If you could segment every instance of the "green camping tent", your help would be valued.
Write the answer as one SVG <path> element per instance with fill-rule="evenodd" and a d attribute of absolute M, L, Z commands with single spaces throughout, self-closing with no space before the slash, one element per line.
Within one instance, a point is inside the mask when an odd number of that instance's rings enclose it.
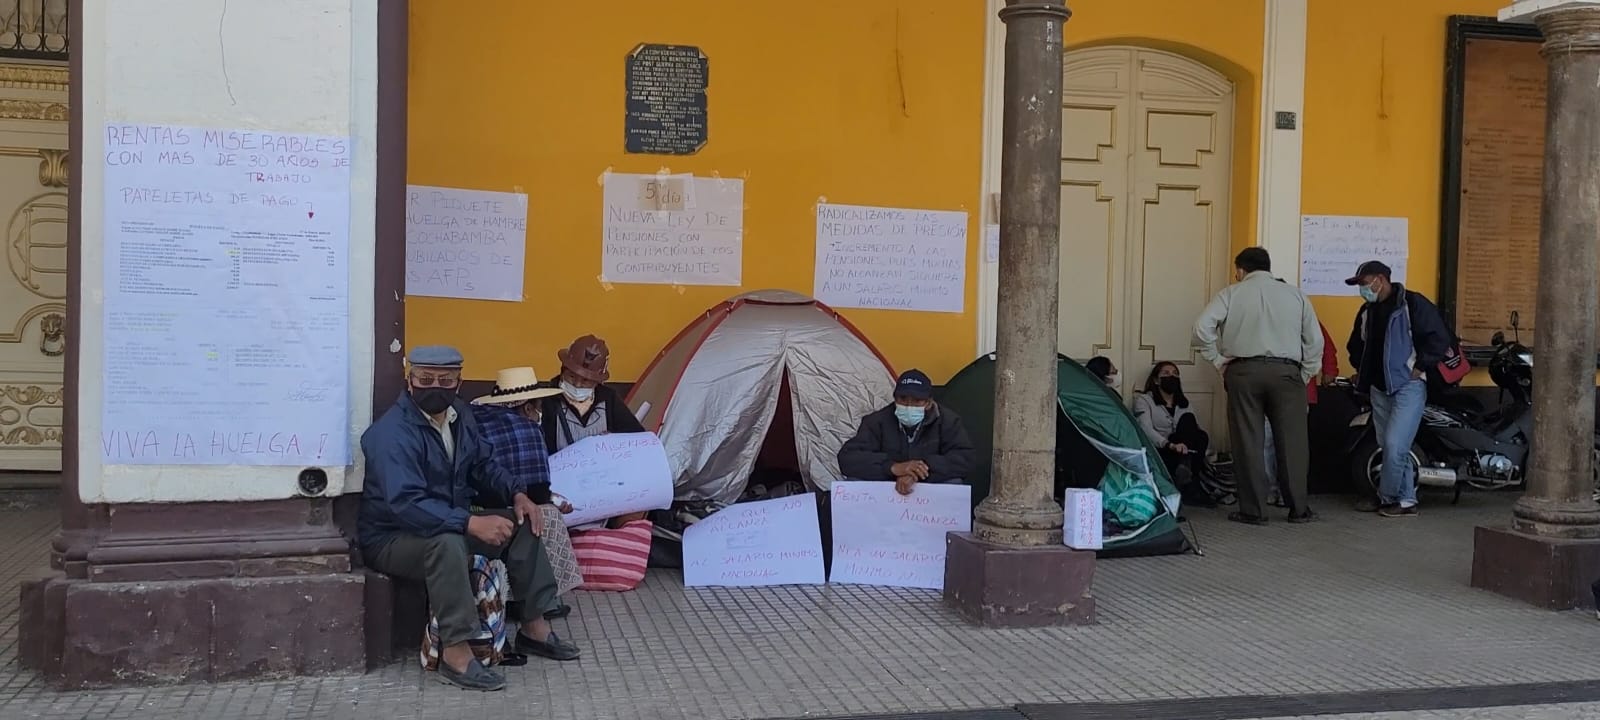
<path fill-rule="evenodd" d="M 1191 549 L 1175 518 L 1180 499 L 1160 456 L 1116 393 L 1074 360 L 1061 355 L 1058 364 L 1057 493 L 1065 487 L 1095 487 L 1107 495 L 1106 507 L 1121 519 L 1133 520 L 1132 529 L 1106 537 L 1101 557 L 1137 556 L 1180 553 Z M 980 358 L 956 374 L 942 389 L 937 400 L 961 416 L 977 449 L 977 464 L 969 478 L 975 503 L 988 495 L 990 485 L 994 415 L 995 359 L 993 353 Z"/>

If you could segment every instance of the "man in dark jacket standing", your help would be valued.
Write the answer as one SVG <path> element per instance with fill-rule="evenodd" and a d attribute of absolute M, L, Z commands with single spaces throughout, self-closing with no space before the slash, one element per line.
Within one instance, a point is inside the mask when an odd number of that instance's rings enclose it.
<path fill-rule="evenodd" d="M 453 347 L 431 346 L 415 348 L 409 356 L 406 393 L 362 435 L 361 445 L 366 461 L 364 487 L 359 513 L 358 539 L 367 566 L 391 575 L 425 582 L 431 610 L 438 621 L 442 650 L 438 673 L 442 681 L 473 690 L 500 690 L 505 677 L 477 661 L 469 644 L 482 627 L 469 572 L 473 553 L 504 561 L 514 601 L 507 609 L 506 620 L 518 651 L 559 660 L 577 659 L 579 649 L 557 637 L 543 614 L 556 609 L 556 578 L 530 520 L 540 513 L 525 484 L 497 463 L 468 406 L 458 396 L 463 358 Z M 512 510 L 472 512 L 473 499 L 479 495 L 511 500 Z"/>
<path fill-rule="evenodd" d="M 932 384 L 926 373 L 913 369 L 899 375 L 894 395 L 894 403 L 864 417 L 856 434 L 841 447 L 838 456 L 841 473 L 847 478 L 870 481 L 895 481 L 899 494 L 909 495 L 917 482 L 947 483 L 963 481 L 974 465 L 974 447 L 959 417 L 932 400 Z"/>
<path fill-rule="evenodd" d="M 1418 514 L 1414 471 L 1409 452 L 1423 416 L 1427 398 L 1426 372 L 1444 360 L 1452 345 L 1452 336 L 1436 307 L 1427 298 L 1391 280 L 1391 268 L 1377 260 L 1364 262 L 1345 284 L 1358 287 L 1365 303 L 1356 316 L 1347 346 L 1358 390 L 1369 393 L 1375 430 L 1384 455 L 1375 501 L 1364 501 L 1357 509 L 1376 512 L 1385 517 L 1409 517 Z"/>

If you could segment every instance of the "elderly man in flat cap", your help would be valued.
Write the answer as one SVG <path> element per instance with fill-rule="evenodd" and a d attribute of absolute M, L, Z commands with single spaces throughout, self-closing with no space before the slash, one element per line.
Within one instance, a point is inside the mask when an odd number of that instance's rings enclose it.
<path fill-rule="evenodd" d="M 513 601 L 507 609 L 507 629 L 516 628 L 515 650 L 557 660 L 576 660 L 580 650 L 556 636 L 544 614 L 557 608 L 555 576 L 531 521 L 540 512 L 523 483 L 495 461 L 468 406 L 457 397 L 463 358 L 453 347 L 430 346 L 413 349 L 408 359 L 407 392 L 362 435 L 361 445 L 366 460 L 365 483 L 359 516 L 359 543 L 368 566 L 388 574 L 424 582 L 443 646 L 438 672 L 443 682 L 474 690 L 501 690 L 506 683 L 502 674 L 479 663 L 468 643 L 481 629 L 478 605 L 468 576 L 472 554 L 504 561 Z M 510 498 L 512 510 L 472 512 L 473 497 Z"/>

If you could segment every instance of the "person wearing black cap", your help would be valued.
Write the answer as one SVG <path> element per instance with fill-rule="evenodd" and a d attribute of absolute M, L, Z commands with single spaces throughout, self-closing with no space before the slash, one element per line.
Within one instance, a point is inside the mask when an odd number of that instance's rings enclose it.
<path fill-rule="evenodd" d="M 1357 287 L 1365 303 L 1358 312 L 1347 344 L 1357 389 L 1368 393 L 1372 404 L 1372 416 L 1380 447 L 1399 450 L 1385 453 L 1376 496 L 1357 505 L 1359 510 L 1376 512 L 1386 517 L 1408 517 L 1418 514 L 1414 472 L 1408 452 L 1418 430 L 1427 401 L 1427 369 L 1437 367 L 1454 345 L 1453 336 L 1436 307 L 1424 296 L 1392 281 L 1392 269 L 1378 260 L 1364 262 L 1345 284 Z"/>
<path fill-rule="evenodd" d="M 974 466 L 974 446 L 959 416 L 932 400 L 932 382 L 925 373 L 913 368 L 901 374 L 897 380 L 893 403 L 862 418 L 858 432 L 840 448 L 838 459 L 841 472 L 846 478 L 869 481 L 895 481 L 898 493 L 910 495 L 918 482 L 962 482 Z"/>

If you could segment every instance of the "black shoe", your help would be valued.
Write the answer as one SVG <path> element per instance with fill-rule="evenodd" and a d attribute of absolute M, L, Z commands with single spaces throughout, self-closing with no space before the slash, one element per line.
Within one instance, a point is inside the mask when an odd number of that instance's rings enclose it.
<path fill-rule="evenodd" d="M 1240 512 L 1233 512 L 1228 515 L 1228 520 L 1239 523 L 1257 526 L 1263 526 L 1269 524 L 1266 518 L 1247 514 Z"/>
<path fill-rule="evenodd" d="M 1402 506 L 1397 503 L 1379 508 L 1378 513 L 1381 517 L 1391 518 L 1414 517 L 1419 514 L 1418 505 Z"/>
<path fill-rule="evenodd" d="M 562 640 L 552 631 L 545 641 L 537 641 L 518 631 L 515 644 L 516 651 L 558 661 L 569 661 L 578 659 L 581 654 L 580 649 L 575 645 Z"/>
<path fill-rule="evenodd" d="M 1354 507 L 1356 511 L 1366 513 L 1376 513 L 1380 508 L 1380 504 L 1376 499 L 1370 498 L 1366 498 L 1357 502 Z"/>
<path fill-rule="evenodd" d="M 1291 512 L 1288 518 L 1288 522 L 1292 524 L 1303 524 L 1316 521 L 1318 517 L 1316 513 L 1310 509 L 1306 509 L 1297 513 Z"/>
<path fill-rule="evenodd" d="M 562 604 L 556 608 L 544 613 L 543 617 L 547 620 L 555 620 L 564 618 L 570 615 L 572 609 L 570 605 Z"/>
<path fill-rule="evenodd" d="M 458 672 L 445 663 L 441 657 L 436 673 L 440 682 L 469 690 L 486 691 L 496 691 L 503 690 L 506 684 L 503 675 L 484 666 L 475 657 L 470 661 L 464 672 Z"/>

